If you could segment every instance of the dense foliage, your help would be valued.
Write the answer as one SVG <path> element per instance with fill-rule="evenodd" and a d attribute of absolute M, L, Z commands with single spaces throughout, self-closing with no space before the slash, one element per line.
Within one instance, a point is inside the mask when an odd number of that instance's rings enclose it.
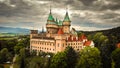
<path fill-rule="evenodd" d="M 114 29 L 103 31 L 87 32 L 80 32 L 78 33 L 80 37 L 83 33 L 85 33 L 86 34 L 89 40 L 93 40 L 95 44 L 95 46 L 94 48 L 88 47 L 85 48 L 79 52 L 74 51 L 74 49 L 73 48 L 68 46 L 63 52 L 59 52 L 56 54 L 40 52 L 37 56 L 35 51 L 30 53 L 29 48 L 29 36 L 20 36 L 16 38 L 10 39 L 0 39 L 0 67 L 3 68 L 4 68 L 4 65 L 1 65 L 9 61 L 12 63 L 14 68 L 119 68 L 120 66 L 120 58 L 119 60 L 120 54 L 120 48 L 118 48 L 117 49 L 116 44 L 120 43 L 120 31 L 119 33 L 120 28 L 116 28 L 114 31 Z"/>

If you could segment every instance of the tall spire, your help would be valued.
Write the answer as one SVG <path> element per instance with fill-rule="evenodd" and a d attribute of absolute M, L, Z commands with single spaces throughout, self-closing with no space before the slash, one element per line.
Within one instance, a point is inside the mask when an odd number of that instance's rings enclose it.
<path fill-rule="evenodd" d="M 66 14 L 63 21 L 69 21 L 70 23 L 70 19 L 68 13 L 68 8 L 66 8 Z"/>
<path fill-rule="evenodd" d="M 42 25 L 42 33 L 44 33 L 44 27 Z"/>
<path fill-rule="evenodd" d="M 48 18 L 49 21 L 54 21 L 54 19 L 51 12 L 51 4 L 50 6 L 50 12 Z"/>
<path fill-rule="evenodd" d="M 51 3 L 50 5 L 50 15 L 51 13 Z"/>

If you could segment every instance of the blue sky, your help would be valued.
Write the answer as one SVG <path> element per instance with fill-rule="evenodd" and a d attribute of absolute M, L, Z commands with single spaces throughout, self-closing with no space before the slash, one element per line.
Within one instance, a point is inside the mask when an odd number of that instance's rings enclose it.
<path fill-rule="evenodd" d="M 100 30 L 107 29 L 120 26 L 120 0 L 0 0 L 0 26 L 11 27 L 25 28 L 32 29 L 41 29 L 43 25 L 45 28 L 45 26 L 49 12 L 50 8 L 50 4 L 51 5 L 52 13 L 54 17 L 54 18 L 58 18 L 59 20 L 63 20 L 64 16 L 65 16 L 66 8 L 68 8 L 67 10 L 69 14 L 70 18 L 72 22 L 72 24 L 71 28 L 76 28 L 76 30 L 91 31 L 96 30 Z"/>

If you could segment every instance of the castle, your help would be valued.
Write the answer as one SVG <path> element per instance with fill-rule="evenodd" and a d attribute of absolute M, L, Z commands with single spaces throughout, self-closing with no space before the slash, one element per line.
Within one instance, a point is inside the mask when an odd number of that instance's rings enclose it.
<path fill-rule="evenodd" d="M 37 51 L 38 54 L 40 51 L 47 52 L 55 53 L 59 52 L 64 51 L 67 46 L 71 46 L 71 47 L 75 49 L 73 50 L 79 51 L 85 47 L 88 46 L 94 47 L 94 45 L 93 41 L 88 40 L 86 36 L 83 34 L 79 37 L 75 29 L 73 27 L 70 31 L 71 24 L 71 20 L 70 19 L 67 10 L 63 21 L 58 21 L 57 19 L 55 20 L 51 12 L 51 9 L 47 20 L 46 27 L 46 32 L 42 31 L 41 33 L 38 33 L 38 30 L 31 30 L 30 37 L 30 51 Z"/>

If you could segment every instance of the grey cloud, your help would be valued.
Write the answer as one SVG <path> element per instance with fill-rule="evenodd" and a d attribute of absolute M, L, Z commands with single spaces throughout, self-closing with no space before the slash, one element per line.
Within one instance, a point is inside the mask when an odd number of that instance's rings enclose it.
<path fill-rule="evenodd" d="M 20 22 L 25 22 L 27 24 L 26 22 L 32 22 L 31 25 L 34 24 L 40 24 L 42 25 L 46 23 L 46 20 L 49 12 L 50 6 L 51 4 L 53 11 L 52 9 L 53 14 L 55 17 L 59 17 L 63 19 L 64 17 L 62 15 L 55 13 L 54 14 L 54 9 L 58 8 L 61 9 L 65 9 L 68 5 L 69 7 L 69 11 L 73 12 L 71 14 L 72 17 L 71 17 L 73 25 L 90 26 L 98 26 L 102 27 L 103 25 L 101 24 L 107 24 L 109 25 L 105 27 L 118 26 L 119 26 L 120 18 L 120 14 L 118 13 L 113 12 L 115 11 L 119 12 L 118 11 L 120 8 L 120 0 L 5 0 L 2 2 L 0 2 L 0 17 L 2 17 L 4 18 L 0 23 L 1 24 L 1 22 L 7 22 L 11 21 L 15 22 L 19 22 L 19 23 L 21 27 L 23 23 Z M 110 10 L 112 12 L 107 12 L 106 10 Z M 110 23 L 114 23 L 112 22 L 117 23 L 114 25 Z M 81 16 L 82 13 L 84 13 L 84 16 Z M 93 20 L 91 22 L 91 19 L 95 19 Z M 40 3 L 38 3 L 38 2 L 43 1 Z M 5 24 L 3 23 L 2 23 L 3 26 Z M 41 3 L 44 2 L 47 2 L 45 3 Z M 100 23 L 96 22 L 99 21 Z M 75 10 L 76 12 L 76 13 L 74 12 Z M 60 12 L 59 9 L 58 11 Z M 101 15 L 102 14 L 104 15 Z M 38 23 L 39 22 L 41 23 Z M 100 25 L 97 25 L 98 24 Z"/>
<path fill-rule="evenodd" d="M 94 1 L 97 1 L 95 0 L 78 0 L 80 1 L 85 5 L 87 6 L 92 5 Z"/>

